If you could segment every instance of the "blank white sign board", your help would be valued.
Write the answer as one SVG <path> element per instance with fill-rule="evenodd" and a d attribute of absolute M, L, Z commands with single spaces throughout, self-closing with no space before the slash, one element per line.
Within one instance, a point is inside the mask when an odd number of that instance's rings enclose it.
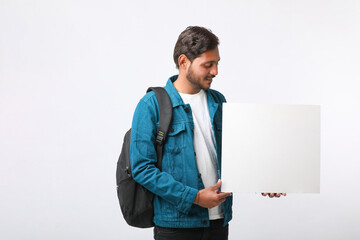
<path fill-rule="evenodd" d="M 222 192 L 253 192 L 320 193 L 320 106 L 314 105 L 291 105 L 269 104 L 224 103 L 223 107 L 222 176 Z"/>

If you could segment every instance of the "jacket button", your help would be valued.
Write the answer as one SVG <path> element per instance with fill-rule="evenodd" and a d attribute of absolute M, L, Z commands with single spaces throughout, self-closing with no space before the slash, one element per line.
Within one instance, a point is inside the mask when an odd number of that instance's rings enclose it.
<path fill-rule="evenodd" d="M 189 113 L 190 112 L 189 108 L 186 108 L 184 109 L 186 113 Z"/>
<path fill-rule="evenodd" d="M 173 127 L 172 129 L 171 127 L 170 132 L 172 132 L 173 134 L 174 130 Z"/>
<path fill-rule="evenodd" d="M 201 222 L 205 225 L 208 223 L 206 222 L 208 221 L 204 220 Z"/>
<path fill-rule="evenodd" d="M 196 152 L 194 152 L 195 158 L 196 156 Z"/>

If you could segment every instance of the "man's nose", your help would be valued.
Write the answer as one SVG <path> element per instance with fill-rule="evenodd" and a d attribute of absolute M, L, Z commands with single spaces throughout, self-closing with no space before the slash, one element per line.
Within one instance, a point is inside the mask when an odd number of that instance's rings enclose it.
<path fill-rule="evenodd" d="M 218 67 L 219 66 L 215 65 L 211 68 L 210 74 L 216 76 L 218 73 Z"/>

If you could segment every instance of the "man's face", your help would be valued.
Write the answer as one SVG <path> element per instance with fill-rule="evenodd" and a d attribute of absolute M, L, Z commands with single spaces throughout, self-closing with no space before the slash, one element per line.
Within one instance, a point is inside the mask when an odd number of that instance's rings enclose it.
<path fill-rule="evenodd" d="M 190 65 L 187 70 L 186 77 L 187 79 L 193 87 L 194 90 L 200 91 L 202 89 L 207 90 L 211 87 L 212 80 L 218 73 L 218 63 L 220 59 L 218 48 L 214 48 L 216 49 L 206 51 L 198 57 L 194 59 Z"/>

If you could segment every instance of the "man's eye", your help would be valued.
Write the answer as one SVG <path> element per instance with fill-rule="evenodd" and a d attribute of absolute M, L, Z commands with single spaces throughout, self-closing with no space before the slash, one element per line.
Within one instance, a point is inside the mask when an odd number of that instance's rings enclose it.
<path fill-rule="evenodd" d="M 212 64 L 207 64 L 209 65 L 205 65 L 205 68 L 211 68 L 212 66 Z"/>

